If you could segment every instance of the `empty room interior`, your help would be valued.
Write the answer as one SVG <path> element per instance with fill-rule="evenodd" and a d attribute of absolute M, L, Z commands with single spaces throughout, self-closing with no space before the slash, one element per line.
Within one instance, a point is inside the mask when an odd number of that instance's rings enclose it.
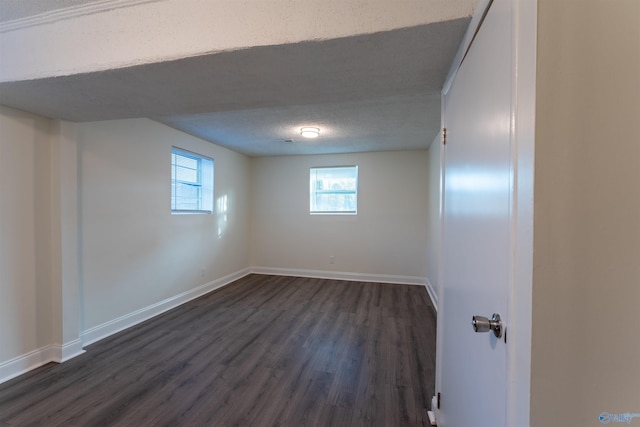
<path fill-rule="evenodd" d="M 640 298 L 640 143 L 640 3 L 632 0 L 245 0 L 0 0 L 0 426 L 277 426 L 594 426 L 612 423 L 640 424 L 640 344 L 637 315 Z"/>

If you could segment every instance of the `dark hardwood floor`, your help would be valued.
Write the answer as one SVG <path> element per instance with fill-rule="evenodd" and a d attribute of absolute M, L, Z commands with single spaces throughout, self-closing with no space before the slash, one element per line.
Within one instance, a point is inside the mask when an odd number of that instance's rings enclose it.
<path fill-rule="evenodd" d="M 0 426 L 425 426 L 429 425 L 427 411 L 434 388 L 435 352 L 435 315 L 424 287 L 273 276 L 250 275 L 232 284 L 87 347 L 86 353 L 63 364 L 50 364 L 0 385 Z"/>

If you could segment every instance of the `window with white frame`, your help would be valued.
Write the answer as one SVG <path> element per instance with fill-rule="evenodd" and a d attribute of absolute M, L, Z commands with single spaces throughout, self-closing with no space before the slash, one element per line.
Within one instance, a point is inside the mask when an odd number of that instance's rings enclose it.
<path fill-rule="evenodd" d="M 213 213 L 213 178 L 214 164 L 213 159 L 191 152 L 174 147 L 172 147 L 171 156 L 171 209 L 172 213 Z"/>
<path fill-rule="evenodd" d="M 357 214 L 358 172 L 358 166 L 338 166 L 334 167 L 314 167 L 310 168 L 310 214 Z"/>

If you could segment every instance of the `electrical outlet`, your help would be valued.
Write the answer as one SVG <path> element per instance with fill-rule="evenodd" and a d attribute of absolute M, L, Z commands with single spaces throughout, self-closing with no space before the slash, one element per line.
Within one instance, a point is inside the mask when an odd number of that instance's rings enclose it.
<path fill-rule="evenodd" d="M 329 256 L 329 264 L 335 264 L 335 260 L 334 256 Z"/>

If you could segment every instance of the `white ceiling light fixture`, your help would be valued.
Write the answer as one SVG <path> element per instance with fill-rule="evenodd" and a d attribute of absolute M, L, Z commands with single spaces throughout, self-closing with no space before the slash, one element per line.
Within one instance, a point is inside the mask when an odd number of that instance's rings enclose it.
<path fill-rule="evenodd" d="M 306 138 L 316 138 L 319 136 L 320 130 L 319 128 L 315 127 L 302 127 L 300 130 L 300 135 Z"/>

